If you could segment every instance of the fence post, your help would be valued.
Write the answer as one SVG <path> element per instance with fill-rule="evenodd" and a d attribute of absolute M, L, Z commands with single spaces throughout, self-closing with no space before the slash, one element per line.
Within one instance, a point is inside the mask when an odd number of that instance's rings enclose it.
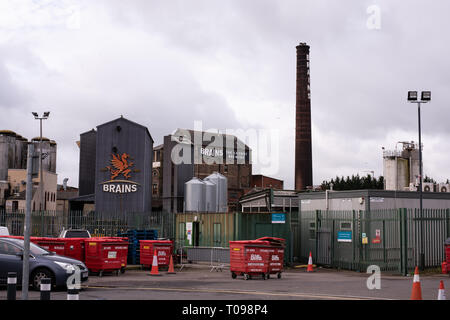
<path fill-rule="evenodd" d="M 383 251 L 383 257 L 385 265 L 386 270 L 387 268 L 387 257 L 386 246 L 385 229 L 386 231 L 385 224 L 385 219 L 383 219 L 382 224 L 382 233 Z"/>
<path fill-rule="evenodd" d="M 446 227 L 447 231 L 446 238 L 449 238 L 450 236 L 450 209 L 446 209 L 446 223 L 447 229 Z"/>
<path fill-rule="evenodd" d="M 399 211 L 400 221 L 399 219 L 400 225 L 400 256 L 401 254 L 400 261 L 400 268 L 403 275 L 406 276 L 408 272 L 408 257 L 407 250 L 408 252 L 407 233 L 407 209 L 402 208 L 404 209 L 398 209 Z"/>
<path fill-rule="evenodd" d="M 17 276 L 16 272 L 8 272 L 7 287 L 7 300 L 16 300 L 16 290 L 17 280 Z"/>
<path fill-rule="evenodd" d="M 315 258 L 317 262 L 320 260 L 318 254 L 319 232 L 318 233 L 319 228 L 320 214 L 320 210 L 316 210 L 315 213 L 316 213 L 315 218 L 315 252 L 314 254 L 316 258 Z"/>

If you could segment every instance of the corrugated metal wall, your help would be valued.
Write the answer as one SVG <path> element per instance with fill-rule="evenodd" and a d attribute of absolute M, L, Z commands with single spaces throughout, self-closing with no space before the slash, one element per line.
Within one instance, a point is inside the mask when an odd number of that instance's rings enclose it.
<path fill-rule="evenodd" d="M 420 251 L 422 243 L 421 234 L 423 234 L 424 260 L 423 268 L 438 268 L 445 259 L 444 242 L 450 235 L 450 209 L 440 210 L 424 210 L 423 220 L 419 217 L 419 210 L 403 209 L 395 210 L 349 211 L 313 211 L 303 212 L 299 222 L 300 228 L 300 260 L 306 262 L 311 251 L 314 263 L 338 268 L 361 271 L 365 271 L 369 265 L 377 265 L 382 269 L 406 274 L 414 270 L 415 266 L 420 266 Z M 367 238 L 367 242 L 363 243 L 364 234 Z M 423 221 L 422 232 L 421 225 Z"/>

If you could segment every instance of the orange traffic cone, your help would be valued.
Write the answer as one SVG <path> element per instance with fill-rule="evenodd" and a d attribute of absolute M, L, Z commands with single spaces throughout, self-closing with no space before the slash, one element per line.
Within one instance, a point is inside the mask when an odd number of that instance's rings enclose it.
<path fill-rule="evenodd" d="M 167 273 L 170 274 L 175 274 L 176 272 L 174 270 L 173 260 L 173 256 L 171 254 L 170 259 L 169 268 Z"/>
<path fill-rule="evenodd" d="M 152 265 L 152 268 L 150 274 L 152 276 L 159 276 L 162 274 L 159 274 L 158 269 L 158 262 L 157 253 L 155 249 Z"/>
<path fill-rule="evenodd" d="M 438 293 L 438 299 L 436 300 L 446 300 L 444 285 L 444 283 L 441 279 L 440 283 L 440 287 Z"/>
<path fill-rule="evenodd" d="M 411 300 L 422 300 L 421 287 L 420 282 L 419 271 L 417 266 L 416 265 L 413 281 L 413 285 L 412 289 Z"/>
<path fill-rule="evenodd" d="M 312 261 L 312 255 L 310 251 L 310 253 L 308 262 L 308 266 L 306 271 L 309 272 L 310 272 L 314 271 Z"/>

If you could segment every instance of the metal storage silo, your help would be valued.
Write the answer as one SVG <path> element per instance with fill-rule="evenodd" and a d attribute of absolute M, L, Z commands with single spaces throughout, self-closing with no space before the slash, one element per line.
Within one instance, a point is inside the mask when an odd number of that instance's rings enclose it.
<path fill-rule="evenodd" d="M 205 212 L 205 196 L 206 186 L 204 182 L 198 178 L 194 177 L 189 181 L 185 183 L 185 212 Z"/>
<path fill-rule="evenodd" d="M 8 168 L 14 168 L 15 156 L 15 149 L 16 151 L 15 140 L 16 134 L 12 131 L 6 130 L 2 130 L 0 133 L 0 181 L 7 181 L 8 177 Z"/>
<path fill-rule="evenodd" d="M 21 139 L 22 143 L 22 147 L 20 163 L 20 169 L 27 169 L 27 164 L 28 146 L 28 141 L 26 138 L 22 137 Z"/>
<path fill-rule="evenodd" d="M 204 179 L 205 189 L 205 211 L 208 212 L 217 212 L 217 185 L 211 181 L 205 180 Z"/>
<path fill-rule="evenodd" d="M 42 163 L 43 171 L 51 171 L 51 152 L 50 141 L 47 137 L 42 137 L 42 150 L 43 158 Z M 38 154 L 40 151 L 40 137 L 36 137 L 31 140 L 36 143 L 35 144 L 35 149 Z"/>
<path fill-rule="evenodd" d="M 215 185 L 216 183 L 216 194 L 217 212 L 227 212 L 228 199 L 228 195 L 227 178 L 221 174 L 217 172 L 215 172 L 204 179 L 206 180 L 204 181 L 209 181 L 214 183 Z"/>
<path fill-rule="evenodd" d="M 14 168 L 17 169 L 26 169 L 27 153 L 27 139 L 26 139 L 19 135 L 16 136 L 15 145 L 15 159 Z"/>
<path fill-rule="evenodd" d="M 54 173 L 56 173 L 56 161 L 57 147 L 57 143 L 53 140 L 51 140 L 50 143 L 50 156 L 49 154 L 50 160 L 50 171 Z"/>

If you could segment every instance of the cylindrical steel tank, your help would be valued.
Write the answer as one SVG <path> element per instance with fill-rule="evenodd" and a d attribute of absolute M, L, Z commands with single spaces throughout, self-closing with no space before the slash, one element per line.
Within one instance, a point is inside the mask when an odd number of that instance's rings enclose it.
<path fill-rule="evenodd" d="M 16 135 L 13 131 L 5 130 L 1 130 L 0 133 L 0 181 L 7 181 L 8 177 L 8 168 L 14 168 L 16 147 L 15 143 L 16 139 Z"/>
<path fill-rule="evenodd" d="M 217 212 L 217 185 L 211 181 L 205 180 L 204 179 L 205 187 L 205 208 L 206 212 Z"/>
<path fill-rule="evenodd" d="M 185 212 L 205 212 L 205 196 L 206 186 L 204 182 L 198 178 L 194 177 L 189 181 L 185 183 Z"/>
<path fill-rule="evenodd" d="M 228 195 L 227 178 L 221 174 L 217 172 L 215 172 L 205 178 L 205 181 L 209 181 L 215 184 L 216 184 L 216 194 L 217 212 L 227 212 L 228 202 Z"/>
<path fill-rule="evenodd" d="M 43 171 L 51 171 L 51 150 L 50 141 L 47 137 L 42 137 L 42 152 L 43 158 L 42 163 Z M 36 137 L 31 140 L 35 143 L 35 150 L 39 155 L 40 149 L 40 137 Z"/>
<path fill-rule="evenodd" d="M 50 171 L 54 173 L 56 173 L 56 163 L 57 147 L 57 143 L 53 140 L 51 140 L 50 143 L 50 156 L 49 154 L 50 160 Z"/>
<path fill-rule="evenodd" d="M 15 161 L 14 168 L 17 169 L 26 169 L 27 153 L 27 139 L 26 139 L 19 135 L 16 136 L 15 147 Z"/>

